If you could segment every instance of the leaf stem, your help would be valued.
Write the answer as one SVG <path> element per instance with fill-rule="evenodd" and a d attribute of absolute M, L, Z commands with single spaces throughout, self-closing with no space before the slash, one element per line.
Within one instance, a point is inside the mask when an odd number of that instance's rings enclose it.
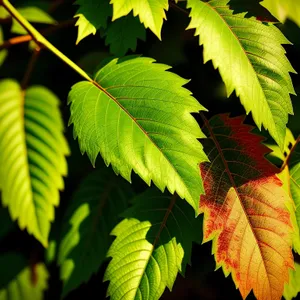
<path fill-rule="evenodd" d="M 31 35 L 33 40 L 39 45 L 41 45 L 45 47 L 53 53 L 67 64 L 80 75 L 87 80 L 91 82 L 93 82 L 93 81 L 87 73 L 71 60 L 54 46 L 40 33 L 20 14 L 8 0 L 0 0 L 0 3 L 25 30 Z"/>
<path fill-rule="evenodd" d="M 26 72 L 22 81 L 21 86 L 22 90 L 26 90 L 26 88 L 28 84 L 29 80 L 35 65 L 38 59 L 39 55 L 41 51 L 41 48 L 38 44 L 34 50 L 34 51 L 28 64 L 28 66 Z"/>

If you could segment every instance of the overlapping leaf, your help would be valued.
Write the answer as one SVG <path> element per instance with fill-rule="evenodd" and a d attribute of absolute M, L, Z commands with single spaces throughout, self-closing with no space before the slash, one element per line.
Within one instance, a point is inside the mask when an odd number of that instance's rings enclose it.
<path fill-rule="evenodd" d="M 3 204 L 7 206 L 13 219 L 17 220 L 21 229 L 25 229 L 32 234 L 46 247 L 50 227 L 50 223 L 54 218 L 54 206 L 59 205 L 59 190 L 64 187 L 62 176 L 67 174 L 67 167 L 65 157 L 68 152 L 68 147 L 63 135 L 63 124 L 58 106 L 59 102 L 55 95 L 44 87 L 36 86 L 29 88 L 25 93 L 25 98 L 18 83 L 12 80 L 1 80 L 0 85 L 0 183 Z"/>
<path fill-rule="evenodd" d="M 143 26 L 139 21 L 137 17 L 133 17 L 132 15 L 128 15 L 128 16 L 118 19 L 111 23 L 108 27 L 105 33 L 106 37 L 105 41 L 106 45 L 110 45 L 110 53 L 118 56 L 122 56 L 126 54 L 126 52 L 130 49 L 133 51 L 135 51 L 137 44 L 137 39 L 145 40 L 146 36 L 145 28 Z"/>
<path fill-rule="evenodd" d="M 64 282 L 63 295 L 65 295 L 71 290 L 77 287 L 83 282 L 88 281 L 90 277 L 93 273 L 97 272 L 104 260 L 112 240 L 109 235 L 111 231 L 117 223 L 119 214 L 123 212 L 127 207 L 128 200 L 132 198 L 133 194 L 129 184 L 121 178 L 116 177 L 113 171 L 105 167 L 89 175 L 82 183 L 74 197 L 65 217 L 63 234 L 61 243 L 59 248 L 58 261 L 61 267 L 61 278 Z"/>
<path fill-rule="evenodd" d="M 285 136 L 288 115 L 293 113 L 290 94 L 295 94 L 289 72 L 295 72 L 285 55 L 285 51 L 281 44 L 288 44 L 289 42 L 275 25 L 263 23 L 254 18 L 245 18 L 246 12 L 234 14 L 228 5 L 229 0 L 214 0 L 207 2 L 196 0 L 187 0 L 187 7 L 191 9 L 191 21 L 188 28 L 196 28 L 196 35 L 200 35 L 200 44 L 204 46 L 204 62 L 212 60 L 214 67 L 218 68 L 225 84 L 228 96 L 235 90 L 241 101 L 247 113 L 251 112 L 254 120 L 258 127 L 264 126 L 282 149 Z"/>
<path fill-rule="evenodd" d="M 210 137 L 202 142 L 212 164 L 206 163 L 201 164 L 201 171 L 205 187 L 206 195 L 201 196 L 200 203 L 200 209 L 204 214 L 204 241 L 213 240 L 213 250 L 218 268 L 222 266 L 225 275 L 231 274 L 244 299 L 252 289 L 257 299 L 281 299 L 285 283 L 289 278 L 289 269 L 293 268 L 292 241 L 292 227 L 289 213 L 285 205 L 289 196 L 282 187 L 282 183 L 276 175 L 277 169 L 263 157 L 270 151 L 261 142 L 260 137 L 250 133 L 249 126 L 242 124 L 243 119 L 239 117 L 230 119 L 227 115 L 222 115 L 205 122 L 205 132 Z"/>
<path fill-rule="evenodd" d="M 176 191 L 180 197 L 185 198 L 194 208 L 198 214 L 199 195 L 204 191 L 198 168 L 199 163 L 208 160 L 197 138 L 204 137 L 197 123 L 190 113 L 205 109 L 192 97 L 190 92 L 182 87 L 187 81 L 173 73 L 167 71 L 168 66 L 154 63 L 152 58 L 128 57 L 123 59 L 113 60 L 101 69 L 96 75 L 94 84 L 86 81 L 75 84 L 69 94 L 69 101 L 71 105 L 71 116 L 70 123 L 74 123 L 74 136 L 78 138 L 82 153 L 86 152 L 94 165 L 99 152 L 107 165 L 111 164 L 116 173 L 119 173 L 130 182 L 132 168 L 148 185 L 152 182 L 163 191 L 166 186 L 172 194 Z"/>
<path fill-rule="evenodd" d="M 292 20 L 299 26 L 300 26 L 300 2 L 296 0 L 264 0 L 261 4 L 269 10 L 276 18 L 282 22 L 285 22 L 287 18 L 291 19 Z"/>
<path fill-rule="evenodd" d="M 160 40 L 161 38 L 161 31 L 164 19 L 166 19 L 165 10 L 168 10 L 169 5 L 168 4 L 168 0 L 129 0 L 131 1 L 125 0 L 111 0 L 110 2 L 113 6 L 113 21 L 128 14 L 133 11 L 134 16 L 139 16 L 140 21 L 144 24 L 145 28 L 149 28 Z"/>
<path fill-rule="evenodd" d="M 4 254 L 0 257 L 1 266 L 0 273 L 1 282 L 0 293 L 0 300 L 40 300 L 44 299 L 43 295 L 48 286 L 47 282 L 48 278 L 48 272 L 44 264 L 40 263 L 31 266 L 27 266 L 26 260 L 19 255 L 21 254 L 10 253 Z M 6 284 L 3 286 L 4 282 Z"/>
<path fill-rule="evenodd" d="M 117 237 L 109 250 L 108 254 L 112 259 L 107 268 L 104 280 L 109 280 L 110 282 L 107 293 L 112 300 L 125 299 L 129 300 L 133 299 L 158 300 L 167 286 L 171 290 L 178 272 L 184 273 L 186 265 L 190 260 L 192 246 L 192 242 L 201 242 L 202 236 L 201 231 L 202 225 L 202 221 L 199 217 L 195 219 L 193 211 L 189 205 L 183 201 L 176 195 L 161 194 L 157 189 L 150 189 L 135 198 L 133 207 L 127 210 L 124 215 L 125 219 L 115 227 L 111 233 Z"/>
<path fill-rule="evenodd" d="M 76 26 L 78 26 L 77 44 L 83 39 L 87 36 L 91 34 L 95 34 L 98 29 L 102 28 L 106 28 L 107 22 L 108 17 L 111 16 L 111 11 L 112 9 L 110 3 L 109 5 L 109 0 L 97 0 L 99 1 L 91 0 L 78 0 L 74 3 L 80 6 L 75 16 L 78 17 L 78 22 L 77 20 Z"/>

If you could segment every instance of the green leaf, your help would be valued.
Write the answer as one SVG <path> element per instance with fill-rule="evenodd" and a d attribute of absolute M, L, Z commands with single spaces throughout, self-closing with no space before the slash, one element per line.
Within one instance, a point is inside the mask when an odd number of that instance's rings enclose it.
<path fill-rule="evenodd" d="M 290 300 L 296 297 L 297 295 L 300 291 L 300 264 L 296 262 L 295 263 L 295 270 L 291 270 L 290 273 L 290 279 L 289 284 L 286 284 L 285 287 L 283 295 L 286 300 Z"/>
<path fill-rule="evenodd" d="M 12 253 L 8 253 L 10 254 L 5 254 L 0 257 L 1 268 L 0 273 L 1 283 L 5 282 L 6 286 L 1 286 L 0 293 L 0 300 L 42 300 L 44 292 L 47 288 L 48 271 L 43 263 L 39 263 L 28 267 L 26 262 L 22 256 Z"/>
<path fill-rule="evenodd" d="M 205 137 L 191 113 L 205 109 L 191 95 L 191 93 L 181 86 L 188 82 L 175 74 L 167 71 L 171 67 L 161 64 L 154 63 L 153 58 L 127 57 L 123 59 L 114 59 L 100 70 L 96 75 L 94 84 L 86 81 L 79 82 L 73 86 L 69 94 L 69 103 L 71 103 L 71 115 L 70 124 L 74 123 L 74 138 L 78 137 L 80 148 L 82 153 L 86 152 L 94 166 L 99 151 L 107 166 L 111 164 L 115 172 L 131 182 L 131 174 L 132 168 L 149 186 L 152 181 L 162 192 L 166 186 L 172 194 L 176 191 L 180 197 L 185 198 L 193 207 L 198 215 L 198 207 L 199 197 L 203 190 L 203 186 L 198 166 L 200 162 L 208 160 L 197 138 Z"/>
<path fill-rule="evenodd" d="M 300 27 L 300 2 L 296 0 L 265 0 L 260 4 L 262 5 L 268 9 L 275 17 L 283 23 L 284 23 L 287 18 L 291 19 L 293 21 Z"/>
<path fill-rule="evenodd" d="M 184 273 L 187 263 L 190 263 L 190 259 L 193 242 L 201 242 L 202 238 L 202 218 L 194 218 L 193 210 L 183 201 L 176 195 L 162 194 L 156 189 L 150 189 L 135 198 L 133 207 L 127 210 L 124 214 L 125 219 L 116 226 L 112 233 L 116 238 L 108 252 L 108 256 L 112 257 L 105 274 L 104 280 L 110 280 L 107 294 L 112 300 L 123 299 L 141 299 L 154 300 L 159 299 L 167 286 L 171 290 L 177 276 L 178 272 Z"/>
<path fill-rule="evenodd" d="M 165 10 L 168 10 L 169 5 L 168 4 L 168 0 L 130 0 L 132 1 L 124 0 L 111 0 L 110 2 L 113 6 L 113 21 L 119 18 L 128 14 L 133 10 L 134 16 L 139 16 L 140 22 L 144 24 L 145 28 L 149 28 L 160 40 L 161 38 L 161 31 L 164 19 L 166 19 Z"/>
<path fill-rule="evenodd" d="M 108 27 L 106 31 L 106 37 L 105 41 L 106 45 L 110 45 L 110 52 L 117 56 L 122 56 L 126 54 L 129 48 L 130 49 L 135 52 L 137 44 L 137 39 L 141 39 L 141 40 L 145 41 L 146 35 L 145 29 L 136 17 L 131 16 L 133 15 L 129 15 L 118 19 L 111 23 Z"/>
<path fill-rule="evenodd" d="M 289 95 L 295 93 L 289 72 L 295 72 L 285 55 L 285 51 L 281 44 L 288 44 L 289 42 L 274 24 L 266 24 L 253 18 L 245 18 L 245 13 L 234 14 L 227 4 L 229 0 L 215 0 L 207 2 L 196 0 L 187 0 L 187 7 L 191 9 L 191 21 L 187 29 L 196 28 L 196 35 L 200 35 L 200 45 L 204 45 L 204 62 L 212 60 L 214 67 L 219 69 L 222 78 L 226 86 L 228 97 L 235 89 L 247 114 L 251 112 L 255 122 L 260 130 L 263 125 L 282 149 L 284 143 L 288 114 L 294 113 Z"/>
<path fill-rule="evenodd" d="M 91 34 L 95 35 L 96 31 L 101 28 L 106 28 L 107 22 L 108 17 L 110 17 L 112 13 L 111 12 L 112 8 L 108 0 L 97 0 L 99 1 L 91 0 L 78 0 L 74 3 L 80 6 L 75 16 L 73 17 L 79 17 L 78 21 L 76 22 L 76 26 L 78 26 L 78 32 L 76 44 L 86 37 Z"/>
<path fill-rule="evenodd" d="M 8 50 L 7 49 L 4 49 L 0 50 L 0 67 L 1 67 L 5 60 L 8 54 Z M 0 44 L 3 44 L 4 40 L 2 26 L 0 26 Z"/>
<path fill-rule="evenodd" d="M 65 157 L 69 152 L 67 143 L 63 135 L 63 125 L 59 109 L 59 101 L 53 93 L 44 87 L 38 86 L 31 87 L 24 93 L 17 82 L 9 79 L 0 81 L 0 166 L 0 187 L 2 191 L 2 202 L 8 209 L 13 220 L 17 220 L 21 229 L 25 229 L 36 237 L 43 245 L 47 246 L 50 223 L 54 218 L 54 207 L 59 205 L 59 192 L 64 186 L 62 175 L 67 175 L 67 165 Z"/>
<path fill-rule="evenodd" d="M 37 7 L 23 7 L 18 9 L 19 13 L 30 22 L 36 23 L 51 24 L 55 24 L 57 23 L 49 14 Z M 27 32 L 14 18 L 11 29 L 12 34 L 13 33 L 18 34 L 24 35 L 22 34 L 27 34 Z"/>
<path fill-rule="evenodd" d="M 118 222 L 118 215 L 126 209 L 128 205 L 128 200 L 131 199 L 133 194 L 130 185 L 122 179 L 117 177 L 111 169 L 105 167 L 93 173 L 92 173 L 83 181 L 73 199 L 71 205 L 67 211 L 64 223 L 63 236 L 59 249 L 58 262 L 61 267 L 60 272 L 60 276 L 64 284 L 63 291 L 63 296 L 83 283 L 88 281 L 93 273 L 97 272 L 106 257 L 107 251 L 112 241 L 109 235 L 111 231 Z"/>

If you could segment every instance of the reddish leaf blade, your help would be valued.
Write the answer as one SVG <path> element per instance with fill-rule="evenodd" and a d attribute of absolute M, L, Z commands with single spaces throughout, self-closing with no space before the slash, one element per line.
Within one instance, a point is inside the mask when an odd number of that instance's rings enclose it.
<path fill-rule="evenodd" d="M 251 127 L 243 124 L 243 118 L 230 118 L 226 115 L 219 115 L 205 122 L 205 132 L 209 139 L 201 141 L 211 162 L 199 165 L 205 187 L 206 195 L 201 196 L 200 211 L 204 213 L 204 241 L 213 240 L 213 252 L 215 256 L 217 267 L 222 267 L 225 275 L 232 273 L 233 280 L 245 299 L 252 289 L 257 299 L 281 299 L 285 282 L 288 282 L 288 270 L 293 267 L 293 257 L 291 249 L 291 237 L 292 229 L 289 212 L 285 206 L 288 195 L 282 187 L 282 183 L 276 175 L 279 171 L 263 157 L 270 152 L 265 146 L 261 144 L 262 138 L 250 133 Z"/>

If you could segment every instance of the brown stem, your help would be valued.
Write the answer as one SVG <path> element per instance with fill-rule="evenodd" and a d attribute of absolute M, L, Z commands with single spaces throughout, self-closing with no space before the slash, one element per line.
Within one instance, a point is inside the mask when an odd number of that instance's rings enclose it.
<path fill-rule="evenodd" d="M 6 41 L 2 44 L 0 46 L 0 50 L 5 49 L 3 48 L 8 48 L 14 45 L 31 41 L 33 38 L 32 36 L 28 34 L 29 35 L 24 35 L 12 38 Z M 48 35 L 60 29 L 68 27 L 74 25 L 76 21 L 75 19 L 71 19 L 60 23 L 60 24 L 53 26 L 51 26 L 43 30 L 41 30 L 41 34 L 44 35 Z"/>
<path fill-rule="evenodd" d="M 23 91 L 26 90 L 27 86 L 31 76 L 33 70 L 36 64 L 38 58 L 41 51 L 41 48 L 38 44 L 34 50 L 34 51 L 28 64 L 28 66 L 21 84 L 21 87 Z"/>
<path fill-rule="evenodd" d="M 189 12 L 186 10 L 182 8 L 172 1 L 169 2 L 170 7 L 174 9 L 184 13 L 185 14 L 189 15 Z"/>
<path fill-rule="evenodd" d="M 283 163 L 282 168 L 281 166 L 281 171 L 283 171 L 286 166 L 288 166 L 289 163 L 292 155 L 298 144 L 299 142 L 300 144 L 300 137 L 299 135 L 295 142 L 293 146 L 287 156 L 284 162 Z"/>

